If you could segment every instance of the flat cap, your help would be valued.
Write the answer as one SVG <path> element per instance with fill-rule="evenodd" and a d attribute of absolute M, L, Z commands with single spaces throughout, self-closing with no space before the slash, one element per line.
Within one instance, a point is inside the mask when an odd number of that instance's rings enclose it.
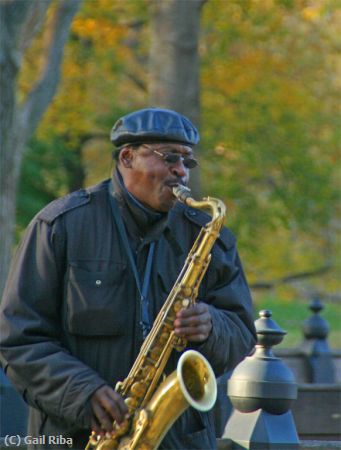
<path fill-rule="evenodd" d="M 112 128 L 110 137 L 113 144 L 117 147 L 130 143 L 157 142 L 172 142 L 181 143 L 187 145 L 196 145 L 199 141 L 199 135 L 198 131 L 191 121 L 182 115 L 172 110 L 157 108 L 146 108 L 131 113 L 119 119 Z"/>

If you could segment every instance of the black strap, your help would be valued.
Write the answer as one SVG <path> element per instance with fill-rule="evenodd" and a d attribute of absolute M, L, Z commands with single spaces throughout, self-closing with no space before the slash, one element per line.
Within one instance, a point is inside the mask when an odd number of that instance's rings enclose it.
<path fill-rule="evenodd" d="M 123 221 L 120 213 L 118 204 L 113 194 L 112 187 L 113 186 L 109 185 L 109 194 L 110 202 L 114 218 L 127 254 L 128 259 L 134 275 L 138 291 L 140 295 L 141 309 L 141 324 L 144 339 L 151 329 L 151 322 L 149 312 L 149 302 L 148 295 L 153 258 L 155 246 L 155 242 L 150 243 L 145 271 L 142 286 L 136 264 Z"/>

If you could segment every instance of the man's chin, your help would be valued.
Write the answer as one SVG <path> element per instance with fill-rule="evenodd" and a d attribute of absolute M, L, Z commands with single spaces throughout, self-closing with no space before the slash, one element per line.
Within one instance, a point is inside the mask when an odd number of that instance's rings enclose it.
<path fill-rule="evenodd" d="M 171 209 L 172 209 L 176 202 L 176 199 L 173 195 L 172 197 L 165 199 L 160 203 L 159 208 L 158 210 L 161 212 L 167 212 Z"/>

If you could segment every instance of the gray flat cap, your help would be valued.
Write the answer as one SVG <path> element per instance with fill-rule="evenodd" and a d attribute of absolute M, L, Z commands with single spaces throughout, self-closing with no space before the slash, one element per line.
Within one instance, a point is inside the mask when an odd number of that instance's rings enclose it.
<path fill-rule="evenodd" d="M 198 131 L 191 121 L 184 116 L 172 110 L 157 108 L 146 108 L 134 112 L 120 118 L 113 126 L 110 137 L 112 142 L 116 147 L 120 147 L 125 144 L 131 143 L 164 142 L 175 142 L 190 146 L 195 145 L 199 142 L 199 135 Z"/>

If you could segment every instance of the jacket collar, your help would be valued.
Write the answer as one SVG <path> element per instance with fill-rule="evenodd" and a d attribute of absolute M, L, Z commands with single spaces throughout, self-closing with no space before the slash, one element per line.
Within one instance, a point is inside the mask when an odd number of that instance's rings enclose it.
<path fill-rule="evenodd" d="M 162 234 L 178 256 L 182 255 L 186 251 L 184 242 L 177 237 L 176 230 L 176 223 L 178 216 L 183 213 L 181 206 L 178 201 L 169 213 L 160 213 L 144 206 L 126 189 L 122 176 L 117 168 L 113 173 L 112 182 L 115 197 L 119 203 L 123 218 L 130 233 L 137 237 L 141 238 L 141 230 L 144 230 L 144 242 L 148 242 L 159 239 Z"/>
<path fill-rule="evenodd" d="M 145 206 L 134 197 L 127 189 L 124 184 L 123 178 L 118 169 L 116 169 L 112 178 L 112 183 L 115 197 L 119 203 L 124 221 L 128 229 L 128 233 L 133 237 L 141 239 L 142 237 L 147 242 L 157 240 L 161 235 L 165 228 L 168 214 L 159 212 Z"/>

